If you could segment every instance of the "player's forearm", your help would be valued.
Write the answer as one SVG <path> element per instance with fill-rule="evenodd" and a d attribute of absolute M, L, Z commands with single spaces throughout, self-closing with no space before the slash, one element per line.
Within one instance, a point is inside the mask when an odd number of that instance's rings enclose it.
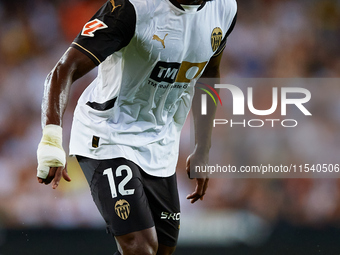
<path fill-rule="evenodd" d="M 43 100 L 42 105 L 42 122 L 43 126 L 50 124 L 60 125 L 61 127 L 62 122 L 62 118 L 66 108 L 70 89 L 70 85 L 72 84 L 71 74 L 67 74 L 60 65 L 59 62 L 54 69 L 50 72 L 46 79 L 45 84 Z"/>
<path fill-rule="evenodd" d="M 63 115 L 67 106 L 70 90 L 71 86 L 75 80 L 81 77 L 95 67 L 94 63 L 86 56 L 77 50 L 72 48 L 70 48 L 62 57 L 54 68 L 49 74 L 46 79 L 45 84 L 43 100 L 42 105 L 42 125 L 44 126 L 49 124 L 62 125 L 62 121 Z"/>
<path fill-rule="evenodd" d="M 207 114 L 202 116 L 201 111 L 201 96 L 204 92 L 201 90 L 196 90 L 196 94 L 195 94 L 192 108 L 194 120 L 195 134 L 195 139 L 196 151 L 201 152 L 201 154 L 208 154 L 211 147 L 211 138 L 213 127 L 213 120 L 214 120 L 217 107 L 212 100 L 207 100 Z M 220 75 L 219 69 L 215 69 L 205 72 L 202 76 L 202 78 L 212 78 L 213 83 L 218 83 Z M 214 84 L 209 84 L 210 86 L 214 86 Z"/>

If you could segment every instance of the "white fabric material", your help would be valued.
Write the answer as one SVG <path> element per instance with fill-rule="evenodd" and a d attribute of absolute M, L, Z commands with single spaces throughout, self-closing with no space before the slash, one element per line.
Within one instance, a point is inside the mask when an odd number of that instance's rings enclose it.
<path fill-rule="evenodd" d="M 43 130 L 43 135 L 41 140 L 38 146 L 37 155 L 38 165 L 37 172 L 37 176 L 43 179 L 47 177 L 50 167 L 65 167 L 66 161 L 66 156 L 65 152 L 62 147 L 62 129 L 60 126 L 51 124 L 45 126 Z"/>
<path fill-rule="evenodd" d="M 187 13 L 192 12 L 196 12 L 197 10 L 200 6 L 201 5 L 186 5 L 182 4 L 180 5 L 184 8 Z"/>
<path fill-rule="evenodd" d="M 178 157 L 180 132 L 190 109 L 196 81 L 202 73 L 206 65 L 214 54 L 212 47 L 212 31 L 217 27 L 221 28 L 224 37 L 229 28 L 236 13 L 236 0 L 219 0 L 207 2 L 201 10 L 195 12 L 182 10 L 175 6 L 169 0 L 130 0 L 136 11 L 137 19 L 135 35 L 127 46 L 107 58 L 98 68 L 98 76 L 84 92 L 80 98 L 75 111 L 71 134 L 70 155 L 79 155 L 97 159 L 106 159 L 124 157 L 134 162 L 150 175 L 167 177 L 174 174 Z M 97 111 L 85 103 L 90 102 L 103 103 L 117 97 L 114 107 L 105 111 Z M 98 147 L 92 144 L 93 136 L 100 137 Z M 178 69 L 169 67 L 169 63 L 178 64 Z M 199 75 L 195 76 L 199 69 L 194 63 L 200 64 L 201 68 Z M 173 82 L 166 81 L 177 76 Z"/>

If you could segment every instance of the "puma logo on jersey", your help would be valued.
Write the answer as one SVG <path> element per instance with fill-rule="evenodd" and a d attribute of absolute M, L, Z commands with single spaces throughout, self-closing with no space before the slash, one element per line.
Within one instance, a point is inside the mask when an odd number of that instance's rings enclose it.
<path fill-rule="evenodd" d="M 168 34 L 168 32 L 164 37 L 162 40 L 159 36 L 155 35 L 154 34 L 152 40 L 155 40 L 161 42 L 161 43 L 164 49 L 165 47 L 165 42 L 164 44 L 165 39 Z"/>
<path fill-rule="evenodd" d="M 111 3 L 113 8 L 111 12 L 112 12 L 117 8 L 121 6 L 122 5 L 117 5 L 116 7 L 114 0 L 110 0 L 110 4 Z"/>
<path fill-rule="evenodd" d="M 107 28 L 108 26 L 103 22 L 97 19 L 94 19 L 94 20 L 87 22 L 84 26 L 81 35 L 90 37 L 94 37 L 94 32 L 98 30 Z"/>

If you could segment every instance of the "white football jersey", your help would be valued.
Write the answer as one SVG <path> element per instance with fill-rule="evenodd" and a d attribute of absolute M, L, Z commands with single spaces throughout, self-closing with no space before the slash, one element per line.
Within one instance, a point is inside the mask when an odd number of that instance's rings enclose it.
<path fill-rule="evenodd" d="M 202 5 L 179 5 L 176 1 L 162 0 L 111 0 L 106 3 L 85 26 L 71 46 L 78 49 L 88 56 L 98 65 L 98 76 L 82 94 L 75 110 L 71 134 L 70 153 L 96 159 L 107 159 L 123 157 L 134 162 L 150 175 L 166 177 L 174 174 L 178 157 L 180 132 L 190 109 L 196 81 L 201 75 L 210 59 L 223 51 L 226 39 L 235 24 L 237 8 L 235 0 L 222 0 L 204 1 Z"/>

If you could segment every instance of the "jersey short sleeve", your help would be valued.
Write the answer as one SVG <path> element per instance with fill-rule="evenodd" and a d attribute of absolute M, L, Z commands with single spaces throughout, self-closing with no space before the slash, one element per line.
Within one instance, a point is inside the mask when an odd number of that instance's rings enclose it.
<path fill-rule="evenodd" d="M 230 35 L 234 28 L 236 23 L 237 17 L 237 13 L 236 13 L 231 24 L 231 25 L 226 34 L 222 40 L 221 43 L 219 47 L 213 56 L 214 57 L 216 57 L 222 53 L 226 46 L 227 39 L 229 35 Z"/>
<path fill-rule="evenodd" d="M 90 20 L 90 21 L 85 24 L 82 30 L 75 39 L 71 45 L 71 47 L 78 49 L 85 54 L 97 65 L 104 61 L 110 55 L 128 45 L 135 32 L 136 22 L 136 13 L 132 4 L 127 0 L 109 0 L 104 4 Z"/>

